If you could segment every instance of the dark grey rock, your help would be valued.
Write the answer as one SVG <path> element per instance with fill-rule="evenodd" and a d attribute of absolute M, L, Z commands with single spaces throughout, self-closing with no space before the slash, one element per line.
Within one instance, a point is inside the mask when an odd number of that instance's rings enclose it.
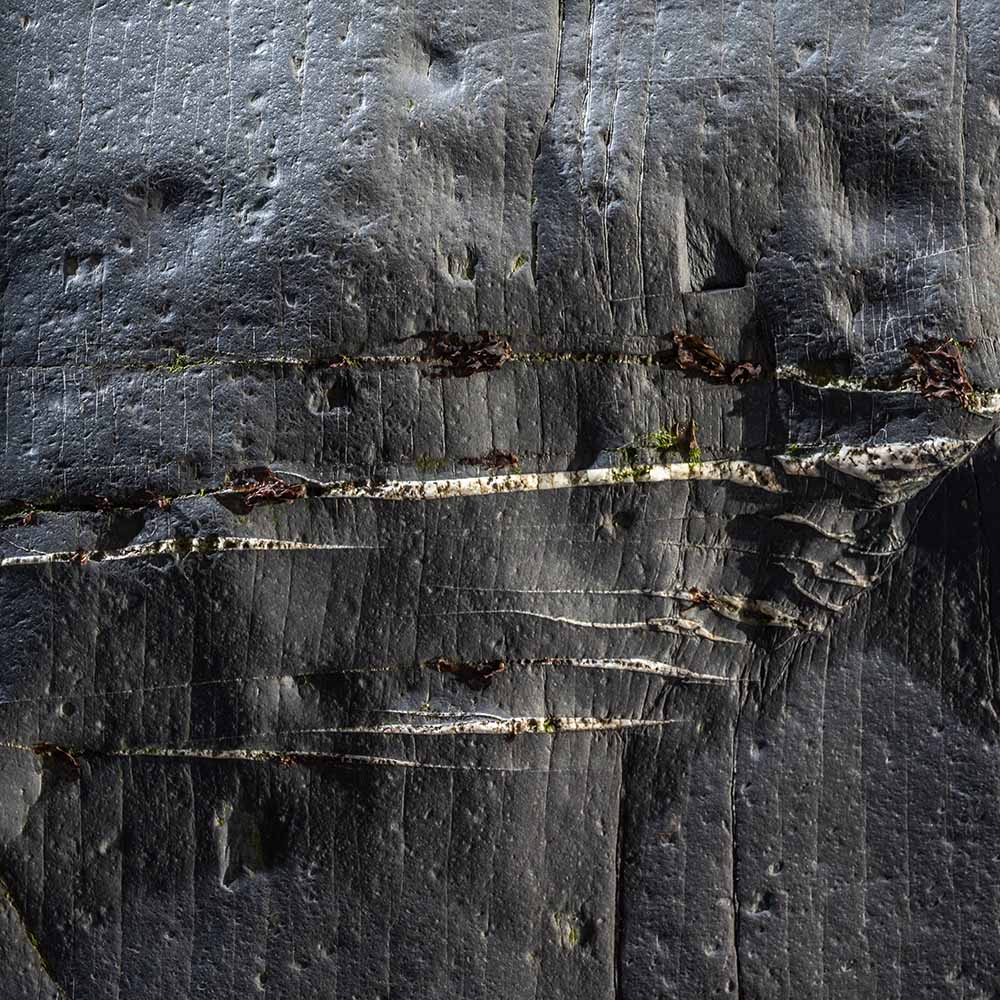
<path fill-rule="evenodd" d="M 1000 330 L 1000 10 L 995 3 L 601 2 L 402 4 L 179 2 L 55 3 L 3 8 L 0 376 L 4 401 L 0 499 L 0 994 L 2 998 L 449 997 L 999 997 L 998 651 L 993 622 L 998 589 Z"/>

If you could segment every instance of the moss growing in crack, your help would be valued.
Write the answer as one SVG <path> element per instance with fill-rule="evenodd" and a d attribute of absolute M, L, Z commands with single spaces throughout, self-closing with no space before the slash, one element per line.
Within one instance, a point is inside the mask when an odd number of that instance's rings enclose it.
<path fill-rule="evenodd" d="M 619 459 L 618 464 L 633 466 L 637 464 L 643 451 L 651 451 L 664 452 L 679 449 L 684 443 L 685 438 L 681 429 L 676 424 L 669 427 L 663 426 L 654 430 L 641 433 L 628 444 L 612 451 Z"/>
<path fill-rule="evenodd" d="M 639 449 L 633 445 L 629 445 L 615 450 L 619 457 L 621 465 L 628 466 L 635 464 L 639 456 Z"/>
<path fill-rule="evenodd" d="M 552 734 L 557 733 L 560 727 L 558 718 L 551 716 L 547 716 L 542 720 L 541 725 L 542 731 L 548 734 Z"/>
<path fill-rule="evenodd" d="M 417 456 L 414 461 L 415 467 L 422 473 L 438 472 L 445 468 L 448 464 L 448 460 L 444 458 L 430 456 L 422 454 Z"/>
<path fill-rule="evenodd" d="M 513 275 L 523 268 L 528 262 L 528 256 L 524 253 L 518 253 L 513 259 L 510 269 L 510 274 Z"/>
<path fill-rule="evenodd" d="M 652 466 L 641 461 L 644 445 L 638 442 L 613 450 L 614 461 L 611 471 L 611 477 L 614 482 L 640 481 L 647 478 L 651 472 Z"/>
<path fill-rule="evenodd" d="M 170 374 L 178 374 L 193 368 L 221 363 L 219 358 L 210 357 L 199 359 L 185 353 L 174 351 L 171 356 L 170 361 L 164 365 L 155 366 Z"/>
<path fill-rule="evenodd" d="M 692 466 L 699 466 L 702 462 L 702 456 L 700 448 L 696 445 L 695 445 L 690 448 L 688 456 L 688 463 Z"/>
<path fill-rule="evenodd" d="M 227 363 L 223 358 L 211 356 L 200 358 L 175 350 L 170 355 L 170 360 L 164 363 L 148 365 L 146 370 L 161 371 L 171 374 L 180 374 L 190 369 L 214 365 L 219 365 Z M 230 363 L 237 367 L 246 366 L 253 363 L 233 360 Z"/>
<path fill-rule="evenodd" d="M 967 395 L 966 407 L 971 411 L 986 413 L 996 412 L 1000 407 L 1000 394 L 981 390 L 974 390 Z"/>
<path fill-rule="evenodd" d="M 328 364 L 328 367 L 335 368 L 347 367 L 348 368 L 357 369 L 361 367 L 361 360 L 355 357 L 344 355 L 340 355 L 331 359 Z"/>
<path fill-rule="evenodd" d="M 649 462 L 650 452 L 657 452 L 661 459 L 664 452 L 679 450 L 684 446 L 686 438 L 681 429 L 675 425 L 669 427 L 663 426 L 657 429 L 639 434 L 631 443 L 612 450 L 612 478 L 614 482 L 637 481 L 647 479 L 653 469 Z"/>
<path fill-rule="evenodd" d="M 581 918 L 574 914 L 557 912 L 552 915 L 552 920 L 560 943 L 564 949 L 571 950 L 579 946 L 583 939 L 583 933 L 584 929 L 581 925 Z"/>

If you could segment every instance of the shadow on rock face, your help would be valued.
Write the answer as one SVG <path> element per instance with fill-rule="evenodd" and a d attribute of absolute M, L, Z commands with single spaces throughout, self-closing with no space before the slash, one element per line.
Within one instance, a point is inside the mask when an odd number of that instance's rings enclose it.
<path fill-rule="evenodd" d="M 1000 605 L 1000 577 L 994 571 L 1000 564 L 1000 541 L 994 528 L 1000 517 L 1000 458 L 995 437 L 988 438 L 966 462 L 935 485 L 898 566 L 872 597 L 881 610 L 881 642 L 924 683 L 937 690 L 952 711 L 994 744 L 1000 737 L 1000 654 L 996 634 L 996 610 Z"/>
<path fill-rule="evenodd" d="M 218 812 L 216 837 L 219 854 L 221 884 L 228 886 L 242 878 L 265 874 L 276 868 L 289 853 L 291 817 L 284 813 L 285 806 L 282 802 L 253 797 L 235 807 L 224 805 Z"/>

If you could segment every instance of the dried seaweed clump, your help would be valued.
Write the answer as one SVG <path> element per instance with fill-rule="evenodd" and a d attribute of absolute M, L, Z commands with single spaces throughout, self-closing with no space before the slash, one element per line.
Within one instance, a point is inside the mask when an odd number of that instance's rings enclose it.
<path fill-rule="evenodd" d="M 455 676 L 460 682 L 473 690 L 483 690 L 489 686 L 493 677 L 500 673 L 504 672 L 506 664 L 503 660 L 481 663 L 465 663 L 453 661 L 442 656 L 429 662 L 426 666 L 439 672 Z"/>
<path fill-rule="evenodd" d="M 306 484 L 287 482 L 266 467 L 256 467 L 229 474 L 227 478 L 225 490 L 216 497 L 235 513 L 246 514 L 256 505 L 287 502 L 306 496 Z"/>
<path fill-rule="evenodd" d="M 507 469 L 514 470 L 519 468 L 518 456 L 510 451 L 499 449 L 494 449 L 486 454 L 463 459 L 463 464 L 479 466 L 498 471 Z"/>
<path fill-rule="evenodd" d="M 32 752 L 46 765 L 64 776 L 74 778 L 78 777 L 80 766 L 78 758 L 72 751 L 52 743 L 43 741 L 35 744 L 31 747 Z"/>
<path fill-rule="evenodd" d="M 969 401 L 973 388 L 965 370 L 960 351 L 960 346 L 972 346 L 974 341 L 959 342 L 937 339 L 908 345 L 912 368 L 920 394 L 928 398 L 949 399 L 965 404 Z"/>
<path fill-rule="evenodd" d="M 735 384 L 743 384 L 761 376 L 761 365 L 745 360 L 733 362 L 726 362 L 712 346 L 699 336 L 674 331 L 672 336 L 676 352 L 676 363 L 682 370 L 696 373 L 713 380 Z"/>
<path fill-rule="evenodd" d="M 480 331 L 477 341 L 469 341 L 456 334 L 437 332 L 418 334 L 419 338 L 425 342 L 426 349 L 420 360 L 436 362 L 431 374 L 434 378 L 452 377 L 465 377 L 499 368 L 513 356 L 509 342 L 488 331 Z"/>

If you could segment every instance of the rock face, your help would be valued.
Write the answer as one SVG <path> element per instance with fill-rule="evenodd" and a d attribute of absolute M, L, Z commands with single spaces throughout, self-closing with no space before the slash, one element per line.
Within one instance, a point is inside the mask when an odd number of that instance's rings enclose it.
<path fill-rule="evenodd" d="M 508 3 L 168 2 L 2 5 L 2 525 L 0 533 L 0 981 L 4 1000 L 221 997 L 606 998 L 998 997 L 1000 655 L 993 620 L 1000 593 L 1000 458 L 992 436 L 1000 403 L 1000 7 L 995 0 L 845 3 L 570 0 Z"/>

